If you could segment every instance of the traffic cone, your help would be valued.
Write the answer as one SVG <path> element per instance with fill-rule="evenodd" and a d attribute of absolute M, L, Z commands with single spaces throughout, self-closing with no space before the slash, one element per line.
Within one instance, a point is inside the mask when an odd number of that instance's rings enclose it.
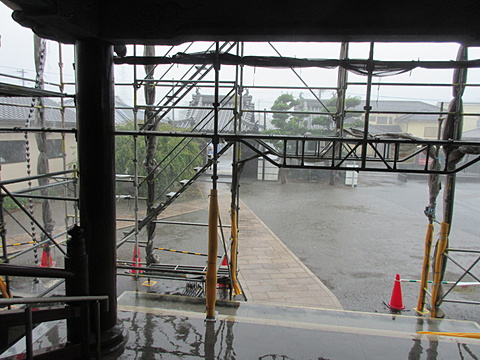
<path fill-rule="evenodd" d="M 130 266 L 137 267 L 135 266 L 142 267 L 141 262 L 140 249 L 137 245 L 136 247 L 135 245 L 132 257 L 132 265 Z M 138 270 L 130 269 L 130 273 L 134 274 L 143 272 L 140 270 Z"/>
<path fill-rule="evenodd" d="M 223 258 L 221 265 L 222 266 L 226 267 L 228 266 L 228 262 L 226 254 Z"/>
<path fill-rule="evenodd" d="M 229 285 L 228 278 L 220 278 L 218 282 L 217 280 L 217 284 L 218 288 L 228 288 Z M 228 267 L 228 262 L 227 257 L 225 254 L 224 256 L 220 267 L 224 267 L 222 268 Z"/>
<path fill-rule="evenodd" d="M 396 274 L 396 276 L 392 293 L 391 299 L 389 305 L 390 308 L 394 310 L 401 310 L 405 308 L 403 301 L 402 291 L 401 287 L 400 274 Z"/>
<path fill-rule="evenodd" d="M 42 251 L 42 257 L 40 265 L 39 265 L 40 267 L 49 268 L 53 267 L 53 260 L 51 255 L 50 248 L 46 248 L 44 247 Z"/>

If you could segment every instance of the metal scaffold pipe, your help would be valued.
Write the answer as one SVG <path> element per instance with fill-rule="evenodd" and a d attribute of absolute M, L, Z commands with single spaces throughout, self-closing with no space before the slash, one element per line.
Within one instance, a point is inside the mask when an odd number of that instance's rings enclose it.
<path fill-rule="evenodd" d="M 424 308 L 425 302 L 425 298 L 428 287 L 428 279 L 430 263 L 430 259 L 431 247 L 433 240 L 434 228 L 433 223 L 429 223 L 427 228 L 427 232 L 425 237 L 425 241 L 424 258 L 422 269 L 422 276 L 420 286 L 420 290 L 418 302 L 415 311 L 419 314 L 425 314 Z"/>
<path fill-rule="evenodd" d="M 238 238 L 238 204 L 239 200 L 238 185 L 240 174 L 240 168 L 238 162 L 240 158 L 240 145 L 235 141 L 233 148 L 232 171 L 231 202 L 230 217 L 231 215 L 231 237 L 230 270 L 230 274 L 232 289 L 231 295 L 241 295 L 242 293 L 237 277 Z M 241 132 L 241 124 L 243 115 L 242 96 L 244 87 L 243 86 L 243 79 L 244 75 L 243 70 L 243 66 L 239 65 L 237 68 L 236 78 L 237 86 L 237 97 L 236 106 L 234 122 L 234 131 L 237 136 Z M 241 42 L 237 48 L 237 53 L 243 56 L 244 50 L 244 44 Z"/>
<path fill-rule="evenodd" d="M 208 253 L 206 279 L 206 320 L 215 320 L 216 287 L 217 281 L 217 269 L 218 237 L 218 196 L 217 189 L 211 189 L 210 194 L 209 220 L 208 237 Z"/>
<path fill-rule="evenodd" d="M 218 176 L 217 172 L 218 148 L 219 141 L 218 130 L 218 111 L 219 103 L 218 104 L 219 95 L 218 90 L 220 63 L 218 61 L 219 47 L 219 43 L 216 41 L 216 50 L 217 60 L 214 65 L 215 77 L 214 112 L 214 132 L 212 140 L 213 150 L 213 163 L 212 186 L 210 193 L 209 220 L 208 235 L 208 255 L 206 279 L 206 320 L 215 320 L 216 287 L 217 281 L 217 271 L 216 264 L 218 249 L 218 220 L 219 216 L 218 201 L 217 182 Z"/>
<path fill-rule="evenodd" d="M 444 269 L 444 254 L 448 246 L 448 236 L 450 228 L 449 224 L 442 222 L 441 225 L 439 240 L 438 240 L 436 252 L 433 273 L 433 279 L 431 301 L 431 317 L 435 319 L 438 315 L 438 311 L 442 300 L 441 298 L 440 289 L 441 283 L 443 279 Z"/>
<path fill-rule="evenodd" d="M 231 235 L 232 239 L 231 250 L 231 276 L 233 288 L 233 295 L 241 295 L 242 293 L 237 277 L 237 263 L 238 241 L 237 218 L 237 213 L 236 209 L 232 207 L 231 210 Z"/>

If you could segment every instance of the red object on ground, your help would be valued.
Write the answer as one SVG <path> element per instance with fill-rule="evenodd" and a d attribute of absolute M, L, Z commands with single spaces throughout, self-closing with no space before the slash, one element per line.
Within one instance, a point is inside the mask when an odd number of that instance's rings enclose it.
<path fill-rule="evenodd" d="M 396 276 L 392 293 L 391 299 L 389 305 L 390 308 L 396 310 L 401 310 L 405 308 L 403 301 L 402 291 L 401 287 L 400 274 L 396 274 Z"/>
<path fill-rule="evenodd" d="M 140 249 L 137 245 L 136 247 L 135 245 L 132 257 L 132 263 L 134 263 L 130 266 L 137 267 L 142 267 L 141 262 Z M 140 270 L 138 270 L 130 269 L 130 273 L 134 274 L 143 272 Z"/>
<path fill-rule="evenodd" d="M 228 266 L 228 263 L 226 255 L 225 257 L 224 255 L 221 266 Z"/>
<path fill-rule="evenodd" d="M 49 268 L 53 267 L 53 261 L 50 250 L 49 248 L 48 250 L 44 248 L 42 251 L 42 257 L 41 262 L 39 266 L 42 267 Z"/>

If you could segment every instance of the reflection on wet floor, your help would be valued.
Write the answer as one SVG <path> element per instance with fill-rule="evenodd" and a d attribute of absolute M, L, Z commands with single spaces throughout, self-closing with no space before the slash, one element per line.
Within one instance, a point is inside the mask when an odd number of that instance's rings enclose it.
<path fill-rule="evenodd" d="M 387 355 L 389 359 L 478 359 L 480 355 L 480 340 L 418 335 L 417 331 L 479 332 L 479 327 L 473 322 L 432 319 L 333 310 L 218 301 L 217 310 L 217 321 L 205 323 L 204 302 L 200 299 L 131 292 L 125 292 L 119 299 L 119 318 L 129 333 L 128 343 L 122 354 L 108 358 L 129 359 L 287 359 L 385 359 Z"/>
<path fill-rule="evenodd" d="M 444 359 L 478 360 L 480 356 L 480 340 L 417 334 L 418 331 L 463 332 L 480 332 L 479 326 L 474 322 L 441 319 L 419 318 L 413 316 L 380 314 L 337 310 L 249 303 L 218 300 L 216 310 L 216 322 L 205 322 L 205 299 L 129 291 L 125 291 L 118 299 L 118 319 L 128 336 L 125 348 L 119 353 L 104 355 L 102 359 L 278 359 L 313 359 L 317 360 L 358 359 L 362 360 L 389 359 L 427 360 Z M 40 326 L 36 331 L 34 348 L 56 347 L 65 342 L 66 324 L 61 321 Z M 25 341 L 20 340 L 15 349 L 0 355 L 4 359 L 18 359 L 17 354 L 22 353 Z"/>

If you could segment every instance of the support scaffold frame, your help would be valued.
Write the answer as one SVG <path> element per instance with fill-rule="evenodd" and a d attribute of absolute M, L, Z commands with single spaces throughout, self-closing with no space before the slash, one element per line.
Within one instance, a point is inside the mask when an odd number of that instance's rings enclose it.
<path fill-rule="evenodd" d="M 2 243 L 2 251 L 1 262 L 7 264 L 22 256 L 38 249 L 48 249 L 49 254 L 51 244 L 62 256 L 66 255 L 65 245 L 69 225 L 78 221 L 78 195 L 76 197 L 77 169 L 68 170 L 66 142 L 66 134 L 76 135 L 76 128 L 66 128 L 65 111 L 66 106 L 64 99 L 75 95 L 65 93 L 65 87 L 63 69 L 63 53 L 62 44 L 58 44 L 58 53 L 59 83 L 48 82 L 43 79 L 43 72 L 45 60 L 45 40 L 34 36 L 35 49 L 36 79 L 32 80 L 24 77 L 18 77 L 6 74 L 0 74 L 1 77 L 11 81 L 21 81 L 25 84 L 30 82 L 34 87 L 16 85 L 9 83 L 0 83 L 0 96 L 32 98 L 32 103 L 28 106 L 11 102 L 0 104 L 0 106 L 7 106 L 15 108 L 27 107 L 30 111 L 29 118 L 24 127 L 14 127 L 2 126 L 0 132 L 8 135 L 24 134 L 29 150 L 28 137 L 31 133 L 35 136 L 42 164 L 35 173 L 30 172 L 31 164 L 27 164 L 27 176 L 13 176 L 9 174 L 8 178 L 0 179 L 0 223 Z M 61 171 L 50 171 L 46 143 L 47 136 L 53 135 L 60 136 L 61 146 Z M 11 218 L 28 236 L 33 237 L 33 241 L 14 243 L 7 241 L 7 231 L 5 223 L 5 215 Z M 65 226 L 64 230 L 57 228 L 53 235 L 53 221 L 50 214 L 44 214 L 51 211 L 49 201 L 60 201 L 64 203 L 64 215 Z M 5 201 L 8 197 L 12 201 L 31 223 L 32 230 L 28 231 L 24 225 L 17 219 L 18 215 L 5 209 Z M 42 114 L 46 110 L 58 112 L 59 122 L 53 127 L 47 126 Z M 40 212 L 36 213 L 26 208 L 21 202 L 21 198 L 43 202 Z M 39 296 L 45 296 L 51 293 L 64 282 L 60 280 L 45 289 Z M 46 105 L 42 99 L 55 98 L 60 100 L 59 105 Z M 74 215 L 68 215 L 68 203 L 73 203 Z M 7 293 L 11 294 L 9 276 L 6 280 Z M 34 231 L 40 230 L 41 239 L 36 241 Z M 51 263 L 47 257 L 46 267 L 50 267 Z M 52 90 L 45 89 L 43 85 L 48 85 Z M 38 186 L 32 186 L 32 182 L 38 182 Z M 50 194 L 51 189 L 55 189 L 55 194 Z M 37 112 L 37 120 L 32 120 Z"/>
<path fill-rule="evenodd" d="M 460 87 L 455 81 L 450 84 L 386 83 L 374 82 L 374 77 L 385 72 L 405 72 L 420 67 L 427 69 L 455 69 L 460 72 L 472 68 L 480 68 L 480 60 L 459 59 L 451 61 L 379 61 L 374 58 L 374 43 L 370 43 L 369 56 L 365 59 L 350 59 L 348 55 L 348 44 L 342 44 L 342 52 L 338 59 L 300 59 L 285 57 L 270 43 L 277 56 L 244 56 L 243 43 L 224 42 L 214 44 L 203 53 L 179 53 L 171 55 L 174 45 L 162 56 L 137 56 L 135 45 L 133 57 L 115 57 L 113 63 L 133 65 L 134 84 L 119 84 L 134 88 L 133 107 L 124 107 L 133 111 L 134 125 L 132 130 L 115 130 L 115 136 L 132 136 L 134 140 L 134 170 L 131 178 L 134 186 L 134 227 L 117 245 L 129 244 L 131 236 L 135 237 L 135 247 L 139 245 L 138 234 L 144 227 L 157 222 L 157 216 L 205 171 L 209 165 L 213 167 L 212 190 L 216 190 L 218 157 L 231 147 L 233 149 L 230 218 L 231 243 L 224 250 L 227 257 L 232 291 L 230 296 L 239 295 L 241 291 L 236 274 L 238 270 L 236 257 L 239 247 L 239 182 L 243 167 L 249 161 L 260 158 L 280 168 L 302 169 L 341 170 L 351 170 L 349 163 L 357 163 L 356 171 L 362 171 L 440 175 L 452 176 L 480 161 L 480 143 L 473 141 L 464 141 L 458 136 L 428 140 L 402 133 L 373 135 L 369 133 L 369 116 L 375 114 L 408 114 L 435 115 L 439 117 L 480 116 L 474 113 L 465 113 L 457 107 L 433 112 L 423 112 L 373 111 L 371 105 L 371 90 L 373 86 L 423 86 Z M 227 144 L 223 152 L 214 147 L 213 158 L 190 178 L 182 181 L 180 177 L 174 179 L 183 183 L 179 191 L 167 194 L 167 189 L 153 198 L 151 211 L 144 219 L 139 218 L 139 188 L 149 176 L 158 176 L 169 163 L 166 157 L 153 167 L 148 175 L 142 178 L 139 174 L 138 142 L 145 137 L 183 138 L 185 142 L 195 139 L 216 145 L 222 140 Z M 242 125 L 242 118 L 247 114 L 271 114 L 282 111 L 251 109 L 244 109 L 242 100 L 245 89 L 263 89 L 306 90 L 313 94 L 326 111 L 301 111 L 289 110 L 288 114 L 307 115 L 329 115 L 335 124 L 335 136 L 289 135 L 269 135 L 257 133 L 247 133 Z M 214 125 L 213 131 L 204 129 L 201 125 L 195 125 L 191 131 L 159 131 L 139 121 L 139 113 L 147 111 L 153 114 L 155 124 L 167 121 L 167 113 L 181 109 L 210 110 Z M 248 86 L 243 83 L 243 71 L 245 66 L 273 68 L 285 67 L 291 69 L 304 86 Z M 295 69 L 303 67 L 338 68 L 337 87 L 310 87 Z M 168 69 L 157 79 L 152 76 L 138 79 L 138 65 L 150 66 L 167 65 L 170 69 L 175 65 L 189 65 L 193 75 L 187 73 L 180 79 L 167 79 Z M 212 106 L 184 106 L 180 103 L 190 91 L 200 86 L 214 90 L 215 96 Z M 349 85 L 366 85 L 366 98 L 364 111 L 353 111 L 345 108 L 345 93 Z M 172 87 L 161 102 L 140 104 L 137 92 L 143 86 L 158 87 Z M 64 129 L 59 129 L 27 127 L 17 128 L 1 127 L 1 132 L 56 133 L 76 133 L 76 129 Z M 314 91 L 322 89 L 336 90 L 338 101 L 335 111 L 329 111 Z M 363 115 L 365 119 L 363 130 L 345 128 L 344 120 L 347 113 Z M 232 132 L 219 127 L 218 118 L 219 109 L 231 112 Z M 221 65 L 235 65 L 236 73 L 234 81 L 221 81 L 219 75 Z M 458 153 L 471 155 L 471 159 L 458 166 L 451 166 L 450 162 Z M 367 82 L 348 82 L 347 75 L 349 71 L 366 76 Z M 64 111 L 64 86 L 60 83 L 58 95 L 43 91 L 44 96 L 59 96 L 61 100 L 61 110 Z M 413 166 L 410 160 L 423 153 L 426 158 L 424 167 Z M 443 149 L 443 165 L 429 166 L 438 156 L 438 149 Z M 0 90 L 15 93 L 22 93 L 20 88 L 1 84 Z M 219 219 L 212 219 L 212 237 L 218 238 Z M 467 84 L 466 80 L 461 83 L 461 87 L 478 87 L 480 84 Z M 212 70 L 215 74 L 215 80 L 207 80 L 207 74 Z M 244 156 L 241 149 L 250 149 L 250 156 Z M 228 89 L 227 94 L 221 99 L 220 90 Z M 77 201 L 66 196 L 54 199 Z M 25 89 L 23 95 L 31 96 L 32 92 Z M 213 258 L 217 266 L 219 258 L 216 254 Z M 181 145 L 170 153 L 183 150 Z M 26 196 L 17 191 L 16 197 Z M 204 156 L 205 147 L 198 156 Z"/>
<path fill-rule="evenodd" d="M 134 130 L 116 130 L 116 136 L 131 136 L 135 138 L 147 136 L 193 138 L 211 141 L 221 138 L 228 144 L 233 144 L 232 175 L 231 234 L 232 244 L 229 262 L 231 270 L 232 283 L 235 288 L 236 256 L 238 241 L 238 206 L 239 196 L 238 187 L 241 170 L 248 161 L 260 158 L 280 168 L 336 170 L 351 170 L 350 163 L 360 164 L 354 170 L 361 171 L 441 175 L 453 175 L 480 161 L 480 144 L 475 141 L 463 141 L 458 138 L 439 138 L 435 140 L 428 140 L 405 134 L 387 134 L 369 135 L 369 116 L 379 114 L 434 115 L 441 119 L 445 116 L 458 116 L 458 111 L 440 109 L 436 112 L 400 111 L 373 111 L 370 105 L 372 86 L 430 86 L 451 87 L 456 84 L 386 83 L 373 81 L 374 77 L 383 72 L 405 72 L 420 67 L 427 69 L 452 69 L 463 70 L 480 67 L 480 60 L 458 59 L 454 61 L 382 61 L 374 60 L 374 43 L 370 43 L 370 50 L 368 59 L 348 59 L 348 44 L 344 44 L 343 52 L 338 59 L 300 59 L 284 57 L 271 45 L 278 57 L 244 56 L 242 42 L 236 54 L 208 50 L 204 53 L 187 54 L 186 52 L 170 55 L 170 51 L 164 56 L 134 57 L 118 57 L 113 61 L 117 64 L 144 65 L 171 65 L 178 64 L 200 66 L 220 64 L 237 66 L 237 76 L 235 80 L 236 96 L 235 106 L 232 110 L 235 124 L 233 133 L 216 130 L 211 133 L 199 131 L 195 127 L 190 131 L 176 131 L 172 132 L 152 131 L 142 128 Z M 339 98 L 336 111 L 308 112 L 288 111 L 292 114 L 305 115 L 329 115 L 336 123 L 336 136 L 297 136 L 250 134 L 242 131 L 242 114 L 252 113 L 268 115 L 276 112 L 272 110 L 242 109 L 243 91 L 249 88 L 299 90 L 304 89 L 314 94 L 312 90 L 325 89 L 335 90 Z M 256 86 L 243 86 L 243 70 L 245 66 L 265 67 L 270 68 L 286 67 L 291 69 L 306 87 Z M 337 87 L 309 88 L 307 84 L 294 69 L 303 67 L 337 67 L 339 71 Z M 346 88 L 351 85 L 366 85 L 366 105 L 362 112 L 344 109 Z M 343 121 L 347 113 L 362 114 L 365 119 L 363 131 L 345 128 Z M 459 152 L 471 155 L 470 159 L 459 166 L 448 166 L 449 160 Z M 349 71 L 367 76 L 367 82 L 349 82 L 346 75 Z M 445 164 L 434 167 L 428 165 L 438 156 L 438 149 L 443 149 Z M 413 166 L 411 160 L 423 153 L 426 158 L 423 166 Z M 227 85 L 205 81 L 203 87 L 213 87 L 216 93 Z M 180 106 L 157 106 L 152 107 L 158 112 L 165 110 L 189 108 Z M 240 147 L 248 148 L 253 155 L 242 158 Z M 150 109 L 150 105 L 134 105 L 135 110 Z M 169 80 L 161 79 L 153 80 L 157 84 L 168 84 Z M 145 220 L 138 220 L 137 232 L 144 226 Z M 190 80 L 177 80 L 176 84 L 186 85 Z M 462 113 L 462 116 L 479 115 L 474 113 Z M 475 88 L 480 84 L 464 84 Z M 233 292 L 237 294 L 242 291 L 237 287 Z M 215 188 L 215 175 L 212 179 Z M 321 100 L 316 98 L 325 107 Z"/>

